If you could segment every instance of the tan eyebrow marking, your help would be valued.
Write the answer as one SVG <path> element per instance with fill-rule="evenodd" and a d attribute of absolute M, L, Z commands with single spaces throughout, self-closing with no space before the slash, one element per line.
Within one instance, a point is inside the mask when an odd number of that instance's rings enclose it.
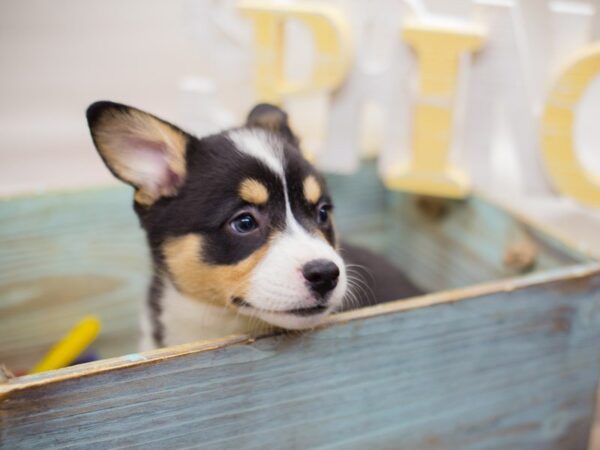
<path fill-rule="evenodd" d="M 269 197 L 269 193 L 265 185 L 258 181 L 252 178 L 248 178 L 243 181 L 240 185 L 239 192 L 240 197 L 244 200 L 250 203 L 260 205 L 264 204 L 268 201 Z"/>
<path fill-rule="evenodd" d="M 311 203 L 315 205 L 320 198 L 322 193 L 321 188 L 315 177 L 313 175 L 309 175 L 303 182 L 303 191 L 305 198 Z"/>

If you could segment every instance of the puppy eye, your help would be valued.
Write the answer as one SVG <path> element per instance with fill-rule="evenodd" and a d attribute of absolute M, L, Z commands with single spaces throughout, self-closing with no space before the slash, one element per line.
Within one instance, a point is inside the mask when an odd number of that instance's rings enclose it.
<path fill-rule="evenodd" d="M 331 209 L 332 209 L 332 205 L 331 204 L 323 203 L 325 204 L 321 204 L 318 208 L 317 215 L 317 223 L 321 225 L 324 225 L 328 223 Z"/>
<path fill-rule="evenodd" d="M 238 216 L 232 220 L 230 224 L 231 228 L 237 233 L 242 234 L 246 234 L 258 228 L 258 223 L 254 217 L 249 213 L 243 213 Z"/>

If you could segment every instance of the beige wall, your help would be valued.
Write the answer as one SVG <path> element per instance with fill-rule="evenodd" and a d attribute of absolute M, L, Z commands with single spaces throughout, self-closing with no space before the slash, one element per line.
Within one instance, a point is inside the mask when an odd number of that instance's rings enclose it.
<path fill-rule="evenodd" d="M 177 84 L 183 77 L 191 75 L 215 75 L 210 67 L 219 66 L 223 76 L 244 68 L 250 56 L 231 43 L 231 38 L 212 29 L 205 13 L 212 4 L 221 5 L 217 10 L 222 14 L 231 14 L 235 0 L 136 0 L 95 2 L 78 0 L 1 0 L 0 5 L 0 193 L 39 189 L 68 187 L 113 182 L 92 148 L 84 119 L 85 107 L 94 100 L 110 99 L 138 106 L 181 124 L 187 124 L 183 116 Z M 600 141 L 600 132 L 596 124 L 600 106 L 600 77 L 593 82 L 582 103 L 576 129 L 577 145 L 585 167 L 600 175 L 600 159 L 596 143 Z M 239 22 L 234 22 L 235 34 L 250 39 L 249 28 L 243 34 Z M 213 58 L 228 59 L 229 65 L 219 65 L 206 60 L 211 53 Z M 444 12 L 442 2 L 427 0 L 434 11 Z M 205 36 L 219 36 L 219 50 L 215 53 L 213 44 Z"/>
<path fill-rule="evenodd" d="M 149 0 L 107 1 L 95 2 L 72 0 L 3 0 L 0 4 L 0 193 L 55 187 L 64 187 L 113 182 L 93 150 L 84 119 L 84 112 L 88 104 L 99 99 L 111 99 L 148 109 L 173 120 L 177 120 L 178 108 L 177 85 L 182 76 L 202 74 L 203 61 L 189 34 L 189 25 L 185 20 L 185 1 Z"/>

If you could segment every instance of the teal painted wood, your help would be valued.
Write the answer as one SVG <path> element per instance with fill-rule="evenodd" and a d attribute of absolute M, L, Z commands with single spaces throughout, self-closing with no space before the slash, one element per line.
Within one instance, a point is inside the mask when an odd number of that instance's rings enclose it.
<path fill-rule="evenodd" d="M 401 302 L 339 316 L 341 322 L 308 334 L 261 338 L 251 345 L 235 345 L 209 352 L 194 352 L 95 374 L 89 370 L 72 368 L 88 374 L 29 388 L 26 383 L 52 380 L 52 373 L 18 380 L 5 388 L 0 405 L 2 449 L 61 448 L 153 448 L 262 449 L 268 448 L 375 449 L 586 449 L 600 362 L 600 273 L 597 266 L 532 276 L 497 287 L 433 296 L 403 311 L 407 304 Z"/>
<path fill-rule="evenodd" d="M 26 369 L 34 364 L 54 342 L 85 314 L 94 313 L 101 317 L 104 329 L 95 346 L 101 357 L 112 357 L 134 351 L 137 346 L 139 305 L 145 298 L 150 268 L 143 236 L 131 207 L 132 189 L 122 187 L 0 200 L 0 361 L 14 370 Z M 585 261 L 586 257 L 574 253 L 519 222 L 503 211 L 477 198 L 462 202 L 449 202 L 449 212 L 443 220 L 435 221 L 423 216 L 415 206 L 413 196 L 387 192 L 379 180 L 373 164 L 364 164 L 360 171 L 351 176 L 328 176 L 336 207 L 336 221 L 344 238 L 387 255 L 427 292 L 466 286 L 516 275 L 502 264 L 504 250 L 512 243 L 525 238 L 541 243 L 537 272 Z"/>
<path fill-rule="evenodd" d="M 414 281 L 427 291 L 435 291 L 464 287 L 483 282 L 515 276 L 517 272 L 504 264 L 505 253 L 510 246 L 522 242 L 531 242 L 538 248 L 538 256 L 532 272 L 539 272 L 591 260 L 589 258 L 551 238 L 541 231 L 519 221 L 503 210 L 476 196 L 460 201 L 447 200 L 442 202 L 448 213 L 439 219 L 433 219 L 422 213 L 416 205 L 417 197 L 409 194 L 387 191 L 377 177 L 375 165 L 364 164 L 360 171 L 351 176 L 328 176 L 333 196 L 336 200 L 336 222 L 344 235 L 351 241 L 378 250 L 407 272 Z"/>
<path fill-rule="evenodd" d="M 100 316 L 104 330 L 95 346 L 105 358 L 133 351 L 137 348 L 138 322 L 138 302 L 145 298 L 149 268 L 144 239 L 132 209 L 132 192 L 126 188 L 108 188 L 0 200 L 0 363 L 4 363 L 14 370 L 28 369 L 66 332 L 86 314 L 93 313 Z"/>

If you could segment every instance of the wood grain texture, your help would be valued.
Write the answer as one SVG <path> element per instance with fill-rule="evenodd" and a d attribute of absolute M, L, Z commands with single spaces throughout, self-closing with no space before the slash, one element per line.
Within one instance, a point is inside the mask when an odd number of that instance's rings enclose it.
<path fill-rule="evenodd" d="M 587 256 L 572 249 L 530 223 L 517 219 L 489 201 L 476 196 L 461 201 L 445 200 L 442 206 L 447 210 L 443 216 L 433 219 L 422 212 L 417 205 L 418 196 L 387 191 L 376 175 L 376 168 L 372 165 L 365 164 L 353 177 L 329 175 L 328 179 L 333 197 L 336 201 L 336 222 L 343 236 L 353 243 L 365 246 L 381 253 L 406 272 L 425 291 L 436 291 L 464 287 L 478 283 L 511 277 L 519 274 L 504 264 L 505 251 L 512 245 L 523 241 L 533 243 L 539 252 L 532 272 L 540 272 L 591 260 Z"/>
<path fill-rule="evenodd" d="M 335 315 L 323 327 L 311 333 L 255 337 L 235 336 L 139 354 L 132 354 L 65 369 L 13 379 L 0 385 L 0 448 L 274 448 L 581 449 L 587 446 L 600 360 L 600 266 L 526 222 L 481 199 L 443 203 L 444 213 L 435 218 L 425 213 L 412 196 L 388 192 L 378 180 L 372 163 L 351 177 L 329 176 L 336 204 L 336 220 L 345 238 L 385 254 L 427 290 L 444 292 Z M 97 347 L 103 356 L 123 355 L 136 348 L 137 302 L 144 298 L 149 268 L 142 236 L 130 207 L 131 193 L 124 189 L 106 189 L 0 202 L 0 252 L 0 361 L 26 365 L 85 313 L 99 313 L 106 327 Z M 529 274 L 517 274 L 502 263 L 506 247 L 523 239 L 536 244 L 538 261 Z"/>
<path fill-rule="evenodd" d="M 542 280 L 529 286 L 518 285 L 511 291 L 492 293 L 456 301 L 447 301 L 402 311 L 388 311 L 354 320 L 348 320 L 305 334 L 261 338 L 251 345 L 232 345 L 209 352 L 196 351 L 105 372 L 40 384 L 29 388 L 25 379 L 5 388 L 0 407 L 2 448 L 67 448 L 303 448 L 564 449 L 583 449 L 587 443 L 600 361 L 597 343 L 600 339 L 600 275 L 597 268 L 579 276 Z"/>
<path fill-rule="evenodd" d="M 0 353 L 0 361 L 13 370 L 29 369 L 72 326 L 86 314 L 95 313 L 102 319 L 103 331 L 93 348 L 103 357 L 113 357 L 134 351 L 137 347 L 139 304 L 145 299 L 150 269 L 144 238 L 131 207 L 131 190 L 126 188 L 111 188 L 0 200 Z M 352 176 L 328 176 L 330 187 L 336 203 L 336 222 L 344 238 L 383 254 L 407 273 L 424 291 L 435 291 L 465 286 L 514 276 L 515 272 L 503 266 L 503 257 L 506 246 L 523 239 L 533 240 L 540 247 L 538 263 L 533 271 L 538 272 L 584 261 L 586 257 L 572 251 L 494 206 L 476 197 L 464 202 L 448 202 L 448 215 L 439 220 L 431 220 L 416 208 L 413 196 L 388 192 L 377 177 L 375 165 L 371 162 Z"/>
<path fill-rule="evenodd" d="M 95 346 L 101 356 L 110 357 L 133 351 L 137 348 L 138 320 L 138 304 L 146 295 L 149 264 L 143 236 L 131 207 L 132 193 L 130 189 L 109 188 L 31 197 L 24 197 L 0 201 L 0 323 L 0 360 L 14 370 L 25 369 L 32 366 L 56 341 L 86 314 L 95 313 L 102 320 L 103 331 Z"/>

